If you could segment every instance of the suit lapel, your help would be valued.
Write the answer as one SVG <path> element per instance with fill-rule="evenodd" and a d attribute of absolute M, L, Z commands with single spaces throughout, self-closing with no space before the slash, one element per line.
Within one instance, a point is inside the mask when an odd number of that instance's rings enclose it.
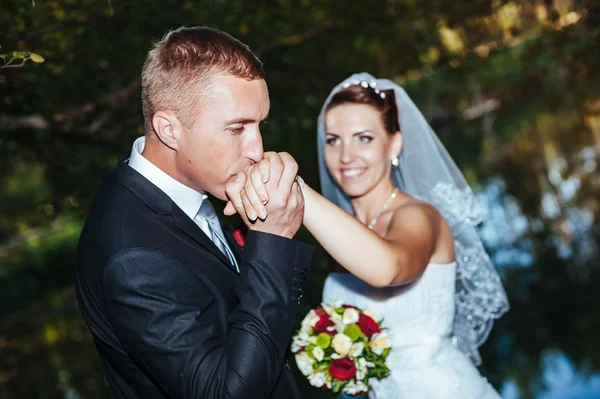
<path fill-rule="evenodd" d="M 202 230 L 199 226 L 186 215 L 180 208 L 173 204 L 173 217 L 177 228 L 183 232 L 199 244 L 203 246 L 222 261 L 227 267 L 231 271 L 236 274 L 237 274 L 229 260 L 213 242 Z"/>
<path fill-rule="evenodd" d="M 122 159 L 119 164 L 117 171 L 117 178 L 119 182 L 128 188 L 133 192 L 157 213 L 162 214 L 172 214 L 176 227 L 196 242 L 213 254 L 225 264 L 232 273 L 237 274 L 229 260 L 195 222 L 190 219 L 166 194 L 143 176 L 126 164 L 126 160 Z"/>

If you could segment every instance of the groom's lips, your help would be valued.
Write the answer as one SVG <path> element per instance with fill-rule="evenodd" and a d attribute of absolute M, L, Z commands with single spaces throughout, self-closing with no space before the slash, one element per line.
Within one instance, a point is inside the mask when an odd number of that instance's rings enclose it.
<path fill-rule="evenodd" d="M 342 179 L 350 181 L 356 180 L 363 176 L 367 170 L 367 168 L 363 167 L 359 168 L 344 168 L 340 169 L 340 172 Z"/>

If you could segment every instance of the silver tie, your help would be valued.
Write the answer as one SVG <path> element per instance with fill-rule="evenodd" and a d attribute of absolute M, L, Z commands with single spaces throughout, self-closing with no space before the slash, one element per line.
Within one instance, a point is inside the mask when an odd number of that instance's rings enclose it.
<path fill-rule="evenodd" d="M 214 210 L 210 202 L 206 198 L 202 203 L 201 207 L 197 214 L 195 219 L 202 218 L 207 221 L 211 235 L 211 239 L 213 242 L 219 249 L 230 261 L 239 274 L 239 268 L 235 257 L 227 244 L 218 219 Z"/>

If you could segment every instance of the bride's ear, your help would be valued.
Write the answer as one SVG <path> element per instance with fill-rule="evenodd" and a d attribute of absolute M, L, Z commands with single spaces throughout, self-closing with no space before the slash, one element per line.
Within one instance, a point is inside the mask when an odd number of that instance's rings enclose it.
<path fill-rule="evenodd" d="M 393 134 L 391 144 L 390 150 L 391 150 L 390 158 L 392 159 L 400 156 L 403 146 L 403 139 L 400 131 L 397 131 L 397 132 Z"/>

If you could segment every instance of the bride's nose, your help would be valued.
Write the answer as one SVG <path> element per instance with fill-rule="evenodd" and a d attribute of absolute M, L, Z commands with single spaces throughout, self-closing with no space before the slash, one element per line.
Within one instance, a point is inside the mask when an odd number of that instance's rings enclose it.
<path fill-rule="evenodd" d="M 341 157 L 340 159 L 343 164 L 348 164 L 355 160 L 356 155 L 355 150 L 353 145 L 345 143 L 346 144 L 342 144 L 341 153 Z"/>

